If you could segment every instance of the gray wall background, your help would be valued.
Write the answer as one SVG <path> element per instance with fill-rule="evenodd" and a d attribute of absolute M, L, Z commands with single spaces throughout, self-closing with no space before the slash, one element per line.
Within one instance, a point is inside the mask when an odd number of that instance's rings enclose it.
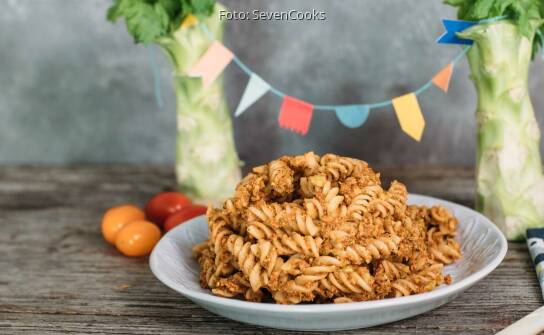
<path fill-rule="evenodd" d="M 170 83 L 170 66 L 162 54 L 159 59 L 165 105 L 162 109 L 157 108 L 153 94 L 153 79 L 145 48 L 133 43 L 122 22 L 114 25 L 107 23 L 104 17 L 110 0 L 0 0 L 3 9 L 0 13 L 0 163 L 141 162 L 170 162 L 174 161 L 175 121 L 175 100 Z M 442 31 L 440 21 L 442 17 L 455 17 L 455 11 L 437 0 L 274 0 L 223 0 L 232 10 L 261 10 L 317 9 L 327 12 L 327 20 L 314 22 L 234 21 L 227 23 L 225 44 L 266 80 L 285 92 L 316 103 L 333 104 L 381 101 L 417 88 L 449 61 L 460 50 L 454 46 L 438 46 L 433 42 Z M 475 152 L 475 91 L 468 77 L 467 63 L 463 61 L 454 74 L 449 95 L 433 89 L 420 98 L 427 124 L 422 143 L 411 141 L 401 130 L 392 109 L 374 110 L 364 127 L 353 130 L 343 127 L 332 113 L 315 112 L 311 130 L 305 138 L 277 127 L 277 117 L 281 101 L 269 94 L 234 122 L 237 146 L 241 157 L 250 165 L 261 163 L 279 155 L 314 150 L 320 153 L 333 152 L 358 157 L 379 165 L 424 164 L 473 165 Z M 540 112 L 544 109 L 543 81 L 544 65 L 539 58 L 532 66 L 530 82 L 533 99 L 541 127 L 544 122 Z M 234 110 L 248 78 L 234 65 L 226 71 L 225 82 L 229 103 Z"/>

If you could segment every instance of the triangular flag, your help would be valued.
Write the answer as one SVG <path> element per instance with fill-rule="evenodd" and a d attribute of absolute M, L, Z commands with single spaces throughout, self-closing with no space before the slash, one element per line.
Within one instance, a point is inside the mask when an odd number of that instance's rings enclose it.
<path fill-rule="evenodd" d="M 212 44 L 200 59 L 188 72 L 189 76 L 198 77 L 202 77 L 203 87 L 208 88 L 220 75 L 233 58 L 233 53 L 225 47 L 219 42 L 215 41 Z"/>
<path fill-rule="evenodd" d="M 453 44 L 472 45 L 473 41 L 469 39 L 465 39 L 457 37 L 456 33 L 460 32 L 477 24 L 477 22 L 456 20 L 443 19 L 443 24 L 446 30 L 446 32 L 437 39 L 437 44 Z"/>
<path fill-rule="evenodd" d="M 335 109 L 336 116 L 343 125 L 349 128 L 356 128 L 362 126 L 366 121 L 369 115 L 369 107 L 366 105 L 353 105 L 349 106 L 340 106 Z"/>
<path fill-rule="evenodd" d="M 283 100 L 279 117 L 279 124 L 282 128 L 286 128 L 303 135 L 307 134 L 313 113 L 313 105 L 289 96 L 285 96 Z"/>
<path fill-rule="evenodd" d="M 425 125 L 425 121 L 423 116 L 416 96 L 413 92 L 406 95 L 395 98 L 392 101 L 398 120 L 403 131 L 413 138 L 417 141 L 420 141 L 422 136 Z"/>
<path fill-rule="evenodd" d="M 250 77 L 249 81 L 244 91 L 243 95 L 235 112 L 235 116 L 239 116 L 249 107 L 263 96 L 270 88 L 269 84 L 267 83 L 260 77 L 253 72 Z"/>
<path fill-rule="evenodd" d="M 448 92 L 450 80 L 452 75 L 454 66 L 452 62 L 445 67 L 438 73 L 433 77 L 432 82 L 433 84 L 445 92 Z"/>

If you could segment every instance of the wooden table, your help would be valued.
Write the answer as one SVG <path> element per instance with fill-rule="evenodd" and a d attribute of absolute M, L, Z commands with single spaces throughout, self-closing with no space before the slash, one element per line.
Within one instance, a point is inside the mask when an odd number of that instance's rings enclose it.
<path fill-rule="evenodd" d="M 219 317 L 197 306 L 160 283 L 150 272 L 146 258 L 126 258 L 104 242 L 101 236 L 99 222 L 104 209 L 115 204 L 128 202 L 142 204 L 155 193 L 174 185 L 174 177 L 170 167 L 113 165 L 100 166 L 40 167 L 32 166 L 0 167 L 0 334 L 110 333 L 115 334 L 282 334 L 287 332 L 242 324 Z M 491 334 L 536 309 L 544 302 L 524 243 L 511 243 L 505 260 L 499 268 L 486 278 L 450 303 L 438 309 L 410 319 L 370 329 L 338 333 L 346 334 Z M 383 169 L 385 180 L 394 177 L 405 181 L 412 192 L 433 195 L 470 205 L 473 197 L 473 172 L 469 169 L 420 168 L 416 169 Z"/>

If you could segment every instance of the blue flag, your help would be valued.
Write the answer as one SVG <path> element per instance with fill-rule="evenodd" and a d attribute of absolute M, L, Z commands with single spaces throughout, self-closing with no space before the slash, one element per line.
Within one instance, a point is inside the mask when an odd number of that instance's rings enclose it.
<path fill-rule="evenodd" d="M 478 22 L 455 20 L 443 19 L 443 24 L 446 30 L 446 32 L 438 38 L 437 43 L 440 44 L 450 44 L 473 45 L 473 40 L 458 38 L 456 35 L 457 31 L 458 33 L 479 23 Z"/>
<path fill-rule="evenodd" d="M 270 87 L 264 80 L 254 73 L 252 73 L 249 80 L 242 97 L 237 108 L 235 112 L 235 116 L 239 116 L 241 114 L 249 107 L 258 100 L 266 93 L 269 91 Z"/>
<path fill-rule="evenodd" d="M 366 105 L 351 105 L 349 106 L 338 106 L 335 110 L 336 115 L 340 122 L 345 126 L 349 128 L 356 128 L 362 126 L 366 121 L 369 115 L 369 107 Z"/>

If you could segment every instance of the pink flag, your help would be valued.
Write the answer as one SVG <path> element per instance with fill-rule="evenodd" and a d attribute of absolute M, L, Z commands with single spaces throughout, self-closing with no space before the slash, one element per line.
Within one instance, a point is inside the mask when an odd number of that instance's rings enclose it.
<path fill-rule="evenodd" d="M 208 49 L 195 65 L 188 71 L 188 75 L 195 77 L 202 77 L 203 87 L 208 88 L 221 74 L 233 58 L 233 53 L 220 43 L 220 42 L 215 41 Z"/>
<path fill-rule="evenodd" d="M 313 113 L 313 105 L 289 96 L 285 96 L 283 100 L 279 117 L 279 123 L 280 127 L 289 129 L 302 135 L 306 135 L 309 129 L 309 128 Z"/>

